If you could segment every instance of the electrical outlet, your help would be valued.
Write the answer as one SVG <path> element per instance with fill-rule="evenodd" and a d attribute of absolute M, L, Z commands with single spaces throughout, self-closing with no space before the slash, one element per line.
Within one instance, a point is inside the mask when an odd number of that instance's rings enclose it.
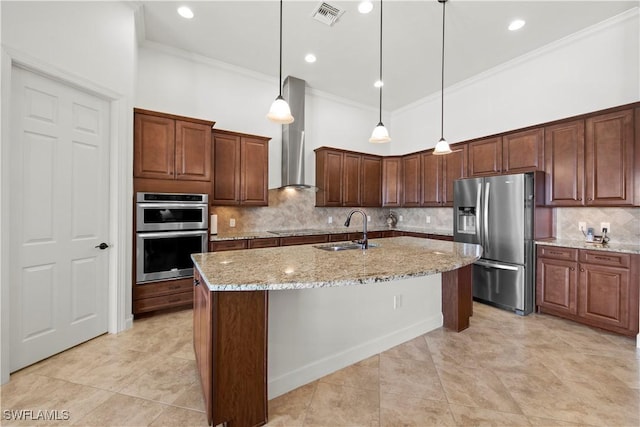
<path fill-rule="evenodd" d="M 608 230 L 605 232 L 610 233 L 611 233 L 610 223 L 608 222 L 601 222 L 600 225 L 600 230 L 603 231 L 604 231 L 604 229 Z"/>
<path fill-rule="evenodd" d="M 329 216 L 328 219 L 328 224 L 332 224 L 333 223 L 333 219 L 332 216 Z"/>
<path fill-rule="evenodd" d="M 401 215 L 399 215 L 398 220 L 400 222 L 404 221 L 403 220 L 403 216 Z"/>
<path fill-rule="evenodd" d="M 428 214 L 426 217 L 426 223 L 429 224 L 431 223 L 431 218 Z"/>
<path fill-rule="evenodd" d="M 231 227 L 235 227 L 236 225 L 236 221 L 233 217 L 232 219 L 231 217 L 229 225 Z"/>
<path fill-rule="evenodd" d="M 393 306 L 394 310 L 402 307 L 402 295 L 396 295 L 393 297 L 393 301 L 394 305 Z"/>
<path fill-rule="evenodd" d="M 367 216 L 367 222 L 370 222 L 371 221 L 371 217 L 368 215 Z"/>
<path fill-rule="evenodd" d="M 580 231 L 586 232 L 586 222 L 578 222 L 578 226 Z"/>

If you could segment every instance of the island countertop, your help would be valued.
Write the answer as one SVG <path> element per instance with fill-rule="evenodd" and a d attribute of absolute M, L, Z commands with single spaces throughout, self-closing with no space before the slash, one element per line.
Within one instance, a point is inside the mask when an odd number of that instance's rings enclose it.
<path fill-rule="evenodd" d="M 473 263 L 480 258 L 482 250 L 479 245 L 450 242 L 411 237 L 393 237 L 369 241 L 380 246 L 366 250 L 325 251 L 310 245 L 293 246 L 193 254 L 192 259 L 211 291 L 244 291 L 302 289 L 363 284 L 394 280 L 440 273 L 454 270 Z"/>

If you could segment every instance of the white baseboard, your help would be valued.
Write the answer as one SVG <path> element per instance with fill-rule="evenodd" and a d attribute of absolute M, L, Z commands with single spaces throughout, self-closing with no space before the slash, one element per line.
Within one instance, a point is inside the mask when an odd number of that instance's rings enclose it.
<path fill-rule="evenodd" d="M 443 317 L 440 313 L 422 321 L 381 337 L 357 345 L 346 350 L 324 358 L 274 378 L 268 379 L 268 399 L 272 399 L 310 382 L 314 381 L 338 370 L 385 351 L 393 347 L 408 341 L 433 330 L 443 325 Z"/>

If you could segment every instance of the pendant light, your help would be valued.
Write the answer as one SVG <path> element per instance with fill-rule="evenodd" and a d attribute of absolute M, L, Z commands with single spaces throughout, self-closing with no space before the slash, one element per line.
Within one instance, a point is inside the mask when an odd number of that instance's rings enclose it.
<path fill-rule="evenodd" d="M 272 122 L 282 124 L 289 124 L 294 122 L 294 118 L 291 113 L 289 105 L 282 96 L 282 19 L 283 1 L 280 0 L 280 32 L 279 37 L 280 43 L 279 50 L 280 48 L 279 57 L 279 94 L 271 106 L 269 112 L 266 117 Z"/>
<path fill-rule="evenodd" d="M 438 155 L 448 154 L 452 152 L 452 151 L 448 143 L 443 136 L 444 132 L 444 78 L 445 32 L 445 8 L 447 0 L 438 0 L 438 2 L 442 3 L 443 8 L 442 11 L 442 39 L 441 62 L 441 137 L 435 147 L 433 154 Z"/>
<path fill-rule="evenodd" d="M 369 140 L 369 142 L 374 143 L 386 143 L 392 141 L 386 128 L 382 122 L 382 88 L 383 84 L 382 73 L 382 25 L 383 19 L 382 0 L 380 2 L 380 55 L 379 86 L 379 122 L 376 127 L 375 127 Z"/>

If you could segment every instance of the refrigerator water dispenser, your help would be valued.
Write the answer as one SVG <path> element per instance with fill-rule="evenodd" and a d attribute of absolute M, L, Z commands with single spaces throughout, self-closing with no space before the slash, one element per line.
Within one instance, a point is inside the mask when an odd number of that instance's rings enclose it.
<path fill-rule="evenodd" d="M 458 207 L 457 216 L 457 230 L 459 233 L 470 234 L 476 234 L 476 211 L 475 207 Z"/>

